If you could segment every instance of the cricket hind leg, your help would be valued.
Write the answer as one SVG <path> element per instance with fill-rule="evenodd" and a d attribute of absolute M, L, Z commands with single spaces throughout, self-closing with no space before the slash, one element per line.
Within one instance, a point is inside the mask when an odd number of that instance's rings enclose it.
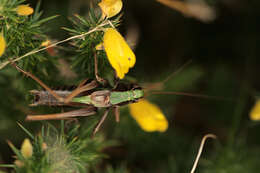
<path fill-rule="evenodd" d="M 88 106 L 90 107 L 80 109 L 67 112 L 61 113 L 52 114 L 38 115 L 28 115 L 26 118 L 27 121 L 33 121 L 50 120 L 54 120 L 69 119 L 77 117 L 89 116 L 97 113 L 97 108 L 92 106 Z"/>
<path fill-rule="evenodd" d="M 85 84 L 86 80 L 85 80 L 83 81 L 82 81 L 76 89 L 71 92 L 71 94 L 70 94 L 64 99 L 64 103 L 69 103 L 71 100 L 72 99 L 81 93 L 95 88 L 99 85 L 97 81 L 94 80 L 87 84 Z"/>
<path fill-rule="evenodd" d="M 58 100 L 62 102 L 63 102 L 64 98 L 55 93 L 52 89 L 45 84 L 39 79 L 35 76 L 29 72 L 25 71 L 19 67 L 14 63 L 10 64 L 17 69 L 17 70 L 21 72 L 27 76 L 28 76 L 34 80 L 45 89 Z"/>
<path fill-rule="evenodd" d="M 57 94 L 49 87 L 45 84 L 39 79 L 35 76 L 29 72 L 25 71 L 19 67 L 14 63 L 12 63 L 12 67 L 13 66 L 19 71 L 25 74 L 25 75 L 30 77 L 38 83 L 46 90 L 58 100 L 61 102 L 67 103 L 71 101 L 71 99 L 78 95 L 79 94 L 85 91 L 93 89 L 97 87 L 98 85 L 97 81 L 93 80 L 93 81 L 85 85 L 84 85 L 87 80 L 85 80 L 79 84 L 79 86 L 75 89 L 65 98 L 62 97 Z"/>
<path fill-rule="evenodd" d="M 95 127 L 92 133 L 92 139 L 99 130 L 101 126 L 107 117 L 107 116 L 109 112 L 109 108 L 107 108 L 104 113 L 103 115 Z"/>

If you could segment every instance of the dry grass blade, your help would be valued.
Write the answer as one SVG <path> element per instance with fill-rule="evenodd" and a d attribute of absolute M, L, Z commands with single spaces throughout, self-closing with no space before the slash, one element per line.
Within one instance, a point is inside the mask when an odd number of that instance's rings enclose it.
<path fill-rule="evenodd" d="M 208 22 L 212 21 L 216 18 L 216 14 L 215 9 L 209 6 L 202 0 L 197 0 L 193 2 L 185 2 L 177 0 L 157 0 L 158 2 L 180 12 L 185 16 L 189 17 L 193 17 L 203 22 Z"/>
<path fill-rule="evenodd" d="M 199 148 L 198 153 L 194 162 L 192 169 L 190 173 L 194 173 L 198 163 L 200 157 L 203 149 L 204 147 L 204 145 L 207 139 L 210 138 L 216 139 L 217 138 L 216 135 L 212 134 L 208 134 L 206 135 L 202 138 L 201 143 Z"/>

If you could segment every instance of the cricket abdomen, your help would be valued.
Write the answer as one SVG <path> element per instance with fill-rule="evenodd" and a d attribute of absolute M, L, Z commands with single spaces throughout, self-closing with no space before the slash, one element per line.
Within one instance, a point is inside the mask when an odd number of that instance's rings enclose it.
<path fill-rule="evenodd" d="M 42 105 L 51 106 L 63 106 L 65 105 L 64 102 L 61 102 L 59 101 L 47 91 L 41 90 L 42 91 L 35 90 L 31 90 L 30 92 L 34 97 L 33 102 L 29 105 L 32 106 L 38 106 Z M 68 96 L 71 92 L 72 91 L 60 90 L 53 90 L 56 94 L 64 98 Z"/>

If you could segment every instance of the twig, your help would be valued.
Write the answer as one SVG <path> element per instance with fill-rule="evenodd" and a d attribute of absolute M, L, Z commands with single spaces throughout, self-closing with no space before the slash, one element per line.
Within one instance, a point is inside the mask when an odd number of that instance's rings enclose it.
<path fill-rule="evenodd" d="M 202 138 L 201 143 L 199 148 L 198 153 L 194 162 L 192 169 L 190 173 L 194 173 L 198 163 L 200 157 L 205 143 L 206 141 L 206 139 L 211 138 L 216 139 L 217 137 L 213 134 L 208 134 L 206 135 Z"/>
<path fill-rule="evenodd" d="M 116 28 L 115 27 L 109 19 L 108 22 L 112 28 Z"/>
<path fill-rule="evenodd" d="M 57 45 L 74 39 L 82 37 L 99 30 L 102 27 L 111 23 L 109 20 L 101 24 L 89 31 L 85 33 L 78 35 L 73 36 L 63 40 L 57 42 L 43 48 L 31 51 L 19 57 L 12 60 L 8 60 L 0 64 L 0 70 L 10 63 L 12 63 L 20 60 L 23 59 L 23 58 L 31 55 L 42 51 L 48 49 L 48 48 L 53 47 Z"/>

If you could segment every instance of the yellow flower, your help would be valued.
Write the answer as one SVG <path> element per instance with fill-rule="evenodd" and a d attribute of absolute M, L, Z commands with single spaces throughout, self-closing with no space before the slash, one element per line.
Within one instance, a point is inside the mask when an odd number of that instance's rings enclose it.
<path fill-rule="evenodd" d="M 255 121 L 260 120 L 260 100 L 257 100 L 254 106 L 251 110 L 250 115 L 249 113 L 250 119 Z"/>
<path fill-rule="evenodd" d="M 19 5 L 16 10 L 17 14 L 21 16 L 26 16 L 30 15 L 34 12 L 33 8 L 32 8 L 27 5 Z"/>
<path fill-rule="evenodd" d="M 5 51 L 6 45 L 5 39 L 4 38 L 3 33 L 0 33 L 0 58 L 2 56 Z"/>
<path fill-rule="evenodd" d="M 25 159 L 26 158 L 30 158 L 31 157 L 33 153 L 33 149 L 32 144 L 31 144 L 29 139 L 26 138 L 23 142 L 21 148 L 21 152 Z"/>
<path fill-rule="evenodd" d="M 103 43 L 100 43 L 96 45 L 95 48 L 97 50 L 104 50 Z"/>
<path fill-rule="evenodd" d="M 106 30 L 104 36 L 104 48 L 107 55 L 109 61 L 111 65 L 115 70 L 117 74 L 117 75 L 120 79 L 124 78 L 124 76 L 129 70 L 129 68 L 133 67 L 135 63 L 136 60 L 135 55 L 124 39 L 116 29 L 110 28 Z"/>
<path fill-rule="evenodd" d="M 20 168 L 24 166 L 24 163 L 23 162 L 19 160 L 15 160 L 14 163 L 16 166 Z"/>
<path fill-rule="evenodd" d="M 99 5 L 103 13 L 103 19 L 105 16 L 109 18 L 114 16 L 120 12 L 122 8 L 122 0 L 103 0 L 97 5 Z"/>
<path fill-rule="evenodd" d="M 43 41 L 41 44 L 41 46 L 47 47 L 48 46 L 52 43 L 51 42 L 50 40 L 46 40 L 47 41 Z"/>
<path fill-rule="evenodd" d="M 135 103 L 129 105 L 130 111 L 130 113 L 132 116 L 137 122 L 142 129 L 147 132 L 153 132 L 155 131 L 164 132 L 167 130 L 168 126 L 168 122 L 164 115 L 160 109 L 157 105 L 153 104 L 148 101 L 144 99 L 143 99 Z"/>
<path fill-rule="evenodd" d="M 46 49 L 47 53 L 51 56 L 56 56 L 57 52 L 55 49 L 55 47 L 50 47 Z M 42 42 L 41 45 L 42 46 L 47 47 L 51 45 L 52 44 L 51 40 L 46 39 L 48 40 Z"/>

